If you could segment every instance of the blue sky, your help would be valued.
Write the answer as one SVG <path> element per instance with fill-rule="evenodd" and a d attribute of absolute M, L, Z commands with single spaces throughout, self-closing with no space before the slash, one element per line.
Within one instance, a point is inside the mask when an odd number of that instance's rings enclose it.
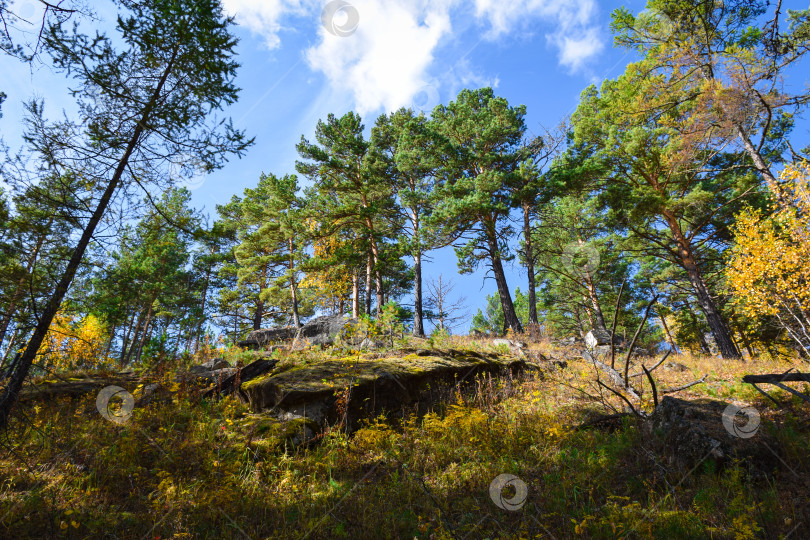
<path fill-rule="evenodd" d="M 491 86 L 512 104 L 526 104 L 528 130 L 538 134 L 543 126 L 552 127 L 575 109 L 581 91 L 588 85 L 619 75 L 633 55 L 613 47 L 609 27 L 611 10 L 624 5 L 636 14 L 645 8 L 645 0 L 606 1 L 584 0 L 353 0 L 337 3 L 320 0 L 223 0 L 226 10 L 237 18 L 241 68 L 236 81 L 242 89 L 241 100 L 227 111 L 237 125 L 257 140 L 245 157 L 191 184 L 194 205 L 213 215 L 215 206 L 255 185 L 261 172 L 280 174 L 295 172 L 295 146 L 302 134 L 311 139 L 316 122 L 331 113 L 360 112 L 368 130 L 379 114 L 405 106 L 430 110 L 434 105 L 452 100 L 461 89 Z M 6 57 L 0 57 L 1 89 L 8 94 L 0 124 L 3 139 L 12 149 L 19 146 L 20 102 L 34 94 L 44 98 L 51 118 L 72 107 L 64 79 L 42 66 L 31 70 Z M 442 274 L 455 280 L 457 294 L 465 296 L 471 315 L 485 304 L 485 295 L 496 290 L 493 280 L 484 281 L 484 269 L 471 276 L 458 276 L 455 254 L 450 248 L 432 253 L 434 261 L 425 266 L 425 279 Z M 515 263 L 507 267 L 510 290 L 526 288 L 526 274 Z M 28 14 L 41 8 L 36 0 L 19 0 L 11 5 Z M 96 4 L 100 17 L 110 19 L 109 6 Z M 796 0 L 785 3 L 784 8 L 805 8 Z"/>

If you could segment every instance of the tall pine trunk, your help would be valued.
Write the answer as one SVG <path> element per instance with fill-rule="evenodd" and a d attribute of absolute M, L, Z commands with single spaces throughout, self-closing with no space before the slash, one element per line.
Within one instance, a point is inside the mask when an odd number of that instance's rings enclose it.
<path fill-rule="evenodd" d="M 372 270 L 373 264 L 372 259 L 372 255 L 369 251 L 367 258 L 366 272 L 365 295 L 365 313 L 370 316 L 371 310 L 371 305 L 372 299 L 371 295 L 372 283 L 371 281 L 372 277 Z"/>
<path fill-rule="evenodd" d="M 293 238 L 289 238 L 289 243 L 290 257 L 289 261 L 290 281 L 290 289 L 292 305 L 293 323 L 296 328 L 300 328 L 301 326 L 298 307 L 297 285 L 295 277 L 294 255 L 295 251 Z"/>
<path fill-rule="evenodd" d="M 590 275 L 586 275 L 585 279 L 586 287 L 588 291 L 588 299 L 591 304 L 593 316 L 593 326 L 598 329 L 604 332 L 607 332 L 606 324 L 599 300 L 595 285 L 593 279 Z"/>
<path fill-rule="evenodd" d="M 671 213 L 663 212 L 678 247 L 678 253 L 683 267 L 687 273 L 688 277 L 711 331 L 720 352 L 723 358 L 741 358 L 741 355 L 733 341 L 728 327 L 710 293 L 692 252 L 691 245 L 684 235 L 675 217 Z"/>
<path fill-rule="evenodd" d="M 375 270 L 376 301 L 376 313 L 378 317 L 381 315 L 383 305 L 385 304 L 382 277 L 380 269 L 377 267 Z"/>
<path fill-rule="evenodd" d="M 118 187 L 145 128 L 149 124 L 152 110 L 157 102 L 168 77 L 174 68 L 175 59 L 179 51 L 176 47 L 173 54 L 140 118 L 111 178 L 85 227 L 79 240 L 53 293 L 40 313 L 40 317 L 23 353 L 15 365 L 6 385 L 0 394 L 0 431 L 8 426 L 9 417 L 23 384 L 45 338 L 48 330 L 81 264 L 84 254 Z"/>
<path fill-rule="evenodd" d="M 424 337 L 423 315 L 422 282 L 421 254 L 418 250 L 414 255 L 414 320 L 413 335 L 417 337 Z"/>
<path fill-rule="evenodd" d="M 531 236 L 530 217 L 530 208 L 528 204 L 523 204 L 524 231 L 525 256 L 528 275 L 528 284 L 529 324 L 536 329 L 539 325 L 537 312 L 536 289 L 536 281 L 533 256 L 533 249 Z"/>
<path fill-rule="evenodd" d="M 356 320 L 359 316 L 359 278 L 356 268 L 352 274 L 352 318 Z"/>
<path fill-rule="evenodd" d="M 497 241 L 493 236 L 489 236 L 488 241 L 489 253 L 492 270 L 495 278 L 504 315 L 504 332 L 511 328 L 514 333 L 522 333 L 522 326 L 516 314 L 507 283 L 501 257 L 498 248 Z"/>

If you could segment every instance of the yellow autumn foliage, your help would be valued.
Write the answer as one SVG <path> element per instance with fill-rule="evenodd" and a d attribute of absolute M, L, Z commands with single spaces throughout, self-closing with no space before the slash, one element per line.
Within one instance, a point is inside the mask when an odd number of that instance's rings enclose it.
<path fill-rule="evenodd" d="M 320 307 L 334 311 L 340 304 L 341 299 L 345 299 L 351 293 L 352 281 L 351 272 L 343 265 L 325 269 L 321 271 L 310 271 L 300 284 L 301 288 L 313 290 L 316 302 Z M 316 258 L 323 259 L 328 259 L 338 250 L 345 247 L 346 243 L 335 235 L 313 241 L 313 253 Z M 319 224 L 310 219 L 308 223 L 310 230 L 315 230 Z"/>
<path fill-rule="evenodd" d="M 91 368 L 97 368 L 110 363 L 109 359 L 103 357 L 109 335 L 106 327 L 95 315 L 89 314 L 76 322 L 73 316 L 59 312 L 52 323 L 39 352 L 47 357 L 51 365 L 58 369 Z"/>
<path fill-rule="evenodd" d="M 768 216 L 757 210 L 748 210 L 739 215 L 734 227 L 735 241 L 726 272 L 728 283 L 736 304 L 750 317 L 772 316 L 777 318 L 793 340 L 803 345 L 810 344 L 810 318 L 810 238 L 810 163 L 787 166 L 780 176 L 782 184 L 769 186 L 776 197 L 786 202 Z"/>

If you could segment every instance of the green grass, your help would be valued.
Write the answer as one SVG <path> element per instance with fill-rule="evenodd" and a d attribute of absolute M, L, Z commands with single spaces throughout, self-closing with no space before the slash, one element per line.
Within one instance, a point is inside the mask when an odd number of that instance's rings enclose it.
<path fill-rule="evenodd" d="M 743 460 L 717 466 L 709 461 L 692 472 L 668 469 L 646 453 L 646 442 L 630 418 L 616 430 L 572 430 L 597 405 L 572 387 L 595 393 L 588 366 L 574 361 L 568 369 L 543 381 L 529 380 L 506 398 L 503 383 L 479 386 L 475 393 L 456 397 L 422 418 L 407 416 L 398 420 L 369 419 L 351 436 L 336 429 L 308 448 L 285 445 L 303 426 L 280 423 L 248 412 L 247 406 L 229 398 L 219 402 L 201 400 L 192 388 L 177 388 L 172 403 L 136 408 L 129 422 L 119 426 L 103 419 L 95 410 L 94 394 L 77 400 L 56 399 L 26 408 L 8 434 L 14 450 L 0 458 L 0 536 L 14 538 L 143 538 L 280 538 L 549 538 L 549 533 L 558 538 L 780 538 L 810 518 L 806 477 L 810 443 L 807 407 L 792 403 L 790 410 L 768 410 L 761 398 L 755 403 L 764 412 L 762 429 L 781 458 L 799 473 L 799 478 L 775 459 L 767 471 Z M 489 497 L 490 482 L 503 472 L 515 475 L 529 487 L 526 503 L 517 512 L 499 509 Z M 719 395 L 742 399 L 756 398 L 730 378 L 701 391 L 697 386 L 692 396 Z M 312 362 L 334 357 L 329 351 L 316 353 Z M 664 386 L 676 385 L 675 373 Z"/>

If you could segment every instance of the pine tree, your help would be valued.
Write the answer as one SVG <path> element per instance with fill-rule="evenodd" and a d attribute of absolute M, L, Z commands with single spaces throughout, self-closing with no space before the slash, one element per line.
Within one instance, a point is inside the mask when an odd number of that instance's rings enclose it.
<path fill-rule="evenodd" d="M 441 165 L 439 148 L 445 141 L 432 128 L 431 124 L 423 114 L 417 115 L 410 109 L 401 109 L 389 115 L 382 115 L 371 132 L 372 153 L 378 158 L 379 173 L 389 180 L 399 199 L 399 203 L 408 224 L 408 236 L 399 240 L 402 246 L 414 260 L 414 313 L 413 336 L 424 336 L 422 270 L 423 255 L 437 246 L 437 235 L 431 233 L 424 223 L 431 210 L 431 195 L 437 179 L 436 174 Z"/>
<path fill-rule="evenodd" d="M 363 134 L 364 127 L 359 116 L 352 111 L 339 118 L 330 113 L 325 123 L 319 120 L 315 132 L 315 143 L 310 143 L 304 136 L 296 147 L 303 161 L 296 162 L 296 169 L 315 183 L 306 193 L 313 214 L 320 228 L 315 234 L 316 238 L 323 238 L 335 235 L 340 231 L 351 231 L 352 236 L 368 248 L 366 255 L 366 311 L 370 311 L 371 299 L 371 281 L 373 276 L 376 293 L 376 308 L 378 316 L 384 304 L 383 267 L 381 263 L 381 245 L 387 238 L 396 237 L 399 231 L 393 187 L 376 167 L 370 165 L 369 144 Z M 359 292 L 355 289 L 352 305 L 356 305 Z"/>
<path fill-rule="evenodd" d="M 214 0 L 152 0 L 143 2 L 123 2 L 116 26 L 117 35 L 114 40 L 102 34 L 86 36 L 77 25 L 69 33 L 56 24 L 44 30 L 43 44 L 55 67 L 72 77 L 74 93 L 79 102 L 77 120 L 51 124 L 45 120 L 41 106 L 35 102 L 30 105 L 26 143 L 48 162 L 82 174 L 93 196 L 92 213 L 82 227 L 82 232 L 56 286 L 40 312 L 40 316 L 23 352 L 15 362 L 0 396 L 0 428 L 6 426 L 11 409 L 51 324 L 77 273 L 90 243 L 113 198 L 124 183 L 157 182 L 161 172 L 154 167 L 163 160 L 165 164 L 181 155 L 191 155 L 203 162 L 206 170 L 220 166 L 225 155 L 233 152 L 240 154 L 250 142 L 228 125 L 218 122 L 208 125 L 211 112 L 236 100 L 238 90 L 232 83 L 237 66 L 233 58 L 236 41 L 228 30 L 233 21 L 223 16 L 220 4 Z"/>
<path fill-rule="evenodd" d="M 448 151 L 440 157 L 444 165 L 441 170 L 442 182 L 434 191 L 434 210 L 428 222 L 434 227 L 441 226 L 446 228 L 442 235 L 457 244 L 456 251 L 461 272 L 472 272 L 483 260 L 488 265 L 496 282 L 504 316 L 504 332 L 508 328 L 522 333 L 522 326 L 516 314 L 506 279 L 503 264 L 512 257 L 508 243 L 514 232 L 510 222 L 510 212 L 517 205 L 512 193 L 520 180 L 519 167 L 530 155 L 522 141 L 525 131 L 525 106 L 511 107 L 504 98 L 496 97 L 490 87 L 477 90 L 463 90 L 455 101 L 446 106 L 438 106 L 433 113 L 434 128 L 450 142 Z"/>

